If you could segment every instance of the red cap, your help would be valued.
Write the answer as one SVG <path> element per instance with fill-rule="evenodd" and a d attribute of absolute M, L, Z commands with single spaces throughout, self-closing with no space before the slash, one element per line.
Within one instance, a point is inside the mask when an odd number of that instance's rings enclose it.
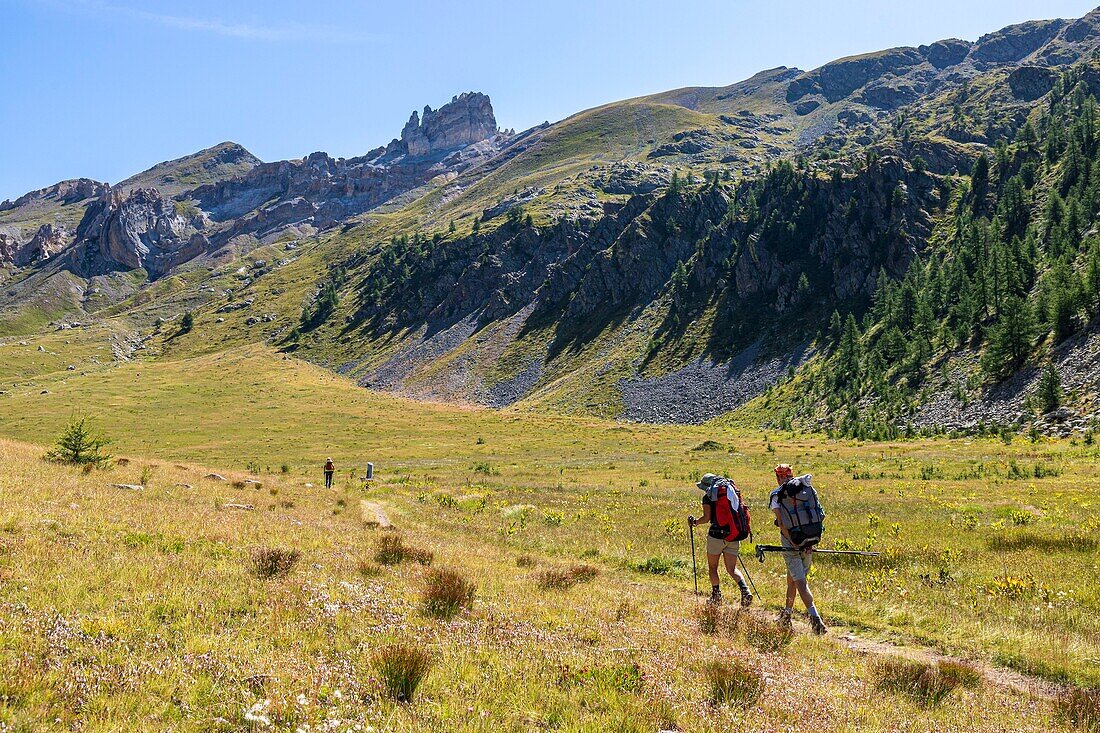
<path fill-rule="evenodd" d="M 777 479 L 785 480 L 793 477 L 793 470 L 789 464 L 778 464 L 774 469 Z"/>

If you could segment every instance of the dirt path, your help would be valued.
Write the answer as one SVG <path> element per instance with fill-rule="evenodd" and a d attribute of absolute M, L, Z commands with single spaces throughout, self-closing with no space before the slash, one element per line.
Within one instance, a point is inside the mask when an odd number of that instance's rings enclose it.
<path fill-rule="evenodd" d="M 900 657 L 913 660 L 934 663 L 941 661 L 950 661 L 968 664 L 980 670 L 987 682 L 1035 697 L 1051 700 L 1057 697 L 1063 688 L 1055 683 L 1012 670 L 983 663 L 943 654 L 927 648 L 896 645 L 892 643 L 860 638 L 849 630 L 840 628 L 831 631 L 830 637 L 837 643 L 859 654 Z"/>
<path fill-rule="evenodd" d="M 360 505 L 360 511 L 363 521 L 369 525 L 374 525 L 385 529 L 392 528 L 393 526 L 383 508 L 377 503 L 361 500 Z"/>
<path fill-rule="evenodd" d="M 1063 685 L 1013 670 L 978 661 L 941 653 L 933 649 L 859 637 L 852 629 L 842 626 L 831 626 L 826 637 L 829 642 L 860 655 L 871 655 L 879 657 L 891 656 L 933 664 L 942 661 L 956 662 L 972 666 L 980 671 L 987 683 L 1044 700 L 1053 700 L 1067 689 Z M 774 622 L 775 616 L 772 609 L 753 605 L 752 610 L 759 618 Z M 812 634 L 808 623 L 796 618 L 793 625 L 798 633 Z"/>

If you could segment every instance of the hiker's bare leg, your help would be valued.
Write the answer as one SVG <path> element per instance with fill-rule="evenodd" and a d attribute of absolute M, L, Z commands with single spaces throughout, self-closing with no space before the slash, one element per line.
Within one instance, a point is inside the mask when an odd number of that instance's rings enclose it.
<path fill-rule="evenodd" d="M 795 587 L 804 604 L 808 610 L 814 606 L 814 601 L 813 596 L 808 586 L 808 580 L 794 581 Z M 794 599 L 789 586 L 788 593 L 788 607 L 792 607 Z"/>
<path fill-rule="evenodd" d="M 707 557 L 710 580 L 712 587 L 720 585 L 718 568 L 719 564 L 719 555 L 714 555 L 708 554 Z"/>
<path fill-rule="evenodd" d="M 785 608 L 789 609 L 793 608 L 797 591 L 796 584 L 791 575 L 788 572 L 787 577 L 786 601 Z"/>
<path fill-rule="evenodd" d="M 742 575 L 737 567 L 738 556 L 727 553 L 723 553 L 722 557 L 723 557 L 727 572 L 737 581 L 740 587 L 742 580 Z M 712 583 L 716 584 L 718 580 L 713 580 Z M 715 578 L 717 577 L 717 573 L 715 573 Z"/>

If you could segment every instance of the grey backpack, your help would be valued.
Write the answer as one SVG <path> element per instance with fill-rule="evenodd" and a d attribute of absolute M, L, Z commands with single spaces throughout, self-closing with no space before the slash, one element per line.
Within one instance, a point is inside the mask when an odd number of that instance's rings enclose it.
<path fill-rule="evenodd" d="M 812 475 L 807 475 L 791 478 L 778 488 L 778 503 L 780 510 L 780 521 L 783 527 L 787 529 L 792 543 L 799 547 L 809 547 L 817 544 L 820 540 L 824 530 L 825 511 L 821 505 L 816 491 L 810 482 Z"/>

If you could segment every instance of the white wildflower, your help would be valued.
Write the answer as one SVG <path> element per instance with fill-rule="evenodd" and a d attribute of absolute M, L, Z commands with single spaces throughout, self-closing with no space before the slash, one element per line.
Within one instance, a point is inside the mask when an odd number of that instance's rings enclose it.
<path fill-rule="evenodd" d="M 266 714 L 270 704 L 270 700 L 264 700 L 254 703 L 252 707 L 245 711 L 244 716 L 245 720 L 265 726 L 271 725 L 270 717 Z"/>

